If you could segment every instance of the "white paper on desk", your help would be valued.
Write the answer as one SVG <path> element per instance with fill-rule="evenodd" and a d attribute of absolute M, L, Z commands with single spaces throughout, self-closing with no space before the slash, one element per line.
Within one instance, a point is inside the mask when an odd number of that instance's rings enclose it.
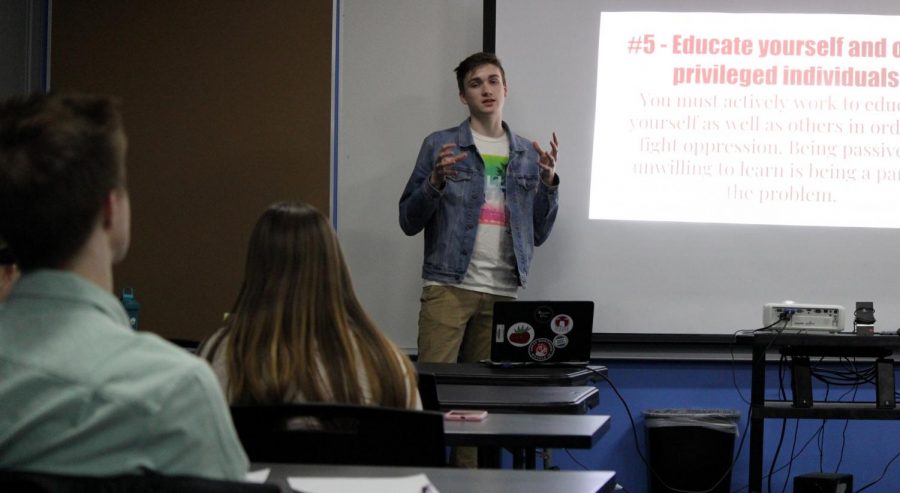
<path fill-rule="evenodd" d="M 345 493 L 349 491 L 364 491 L 368 493 L 421 493 L 425 492 L 432 493 L 440 493 L 424 473 L 411 476 L 395 477 L 296 477 L 288 478 L 288 484 L 293 490 L 305 493 Z"/>
<path fill-rule="evenodd" d="M 246 474 L 245 480 L 248 482 L 261 484 L 266 482 L 270 473 L 270 468 L 267 468 L 255 471 L 251 471 Z"/>

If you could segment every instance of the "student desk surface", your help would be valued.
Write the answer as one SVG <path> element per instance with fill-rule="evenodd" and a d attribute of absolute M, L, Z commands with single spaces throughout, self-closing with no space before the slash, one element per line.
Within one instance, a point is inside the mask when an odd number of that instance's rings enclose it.
<path fill-rule="evenodd" d="M 596 387 L 588 386 L 570 386 L 564 387 L 542 386 L 470 385 L 447 385 L 441 384 L 437 386 L 438 402 L 442 410 L 461 409 L 482 409 L 491 412 L 545 414 L 585 414 L 599 403 L 599 393 Z"/>
<path fill-rule="evenodd" d="M 610 471 L 541 471 L 486 469 L 392 467 L 380 466 L 346 466 L 254 463 L 250 469 L 254 471 L 266 468 L 271 470 L 267 483 L 279 485 L 285 493 L 291 492 L 287 482 L 288 477 L 331 477 L 340 478 L 363 477 L 402 477 L 424 473 L 441 493 L 492 493 L 504 491 L 520 493 L 544 493 L 553 492 L 582 493 L 611 493 L 615 486 L 615 473 Z"/>
<path fill-rule="evenodd" d="M 444 421 L 446 445 L 507 447 L 571 448 L 590 449 L 609 430 L 609 416 L 591 415 L 545 415 L 489 413 L 484 421 Z"/>
<path fill-rule="evenodd" d="M 435 377 L 435 381 L 439 384 L 498 385 L 536 385 L 559 386 L 580 386 L 592 384 L 607 374 L 607 368 L 599 365 L 591 365 L 584 367 L 551 366 L 543 367 L 528 366 L 524 367 L 500 367 L 490 366 L 483 363 L 427 363 L 417 362 L 416 367 L 420 373 L 432 373 Z"/>

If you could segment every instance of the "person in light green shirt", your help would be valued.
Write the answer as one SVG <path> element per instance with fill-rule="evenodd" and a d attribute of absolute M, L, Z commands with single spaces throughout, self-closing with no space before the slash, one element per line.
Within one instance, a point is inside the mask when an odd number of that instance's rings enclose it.
<path fill-rule="evenodd" d="M 152 470 L 158 473 L 221 479 L 244 479 L 249 464 L 232 425 L 226 401 L 208 364 L 153 334 L 133 332 L 121 303 L 113 295 L 112 265 L 124 258 L 130 239 L 130 207 L 125 181 L 125 137 L 117 102 L 111 98 L 77 95 L 38 95 L 0 104 L 0 236 L 8 243 L 23 273 L 0 312 L 0 469 L 7 469 L 87 476 L 103 476 Z"/>

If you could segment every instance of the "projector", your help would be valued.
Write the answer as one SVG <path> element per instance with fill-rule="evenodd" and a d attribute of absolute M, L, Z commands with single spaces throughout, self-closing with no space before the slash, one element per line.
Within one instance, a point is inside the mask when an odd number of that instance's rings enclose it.
<path fill-rule="evenodd" d="M 845 319 L 845 308 L 839 305 L 803 304 L 787 301 L 783 302 L 766 303 L 763 308 L 763 326 L 775 330 L 818 332 L 839 332 L 844 329 Z"/>

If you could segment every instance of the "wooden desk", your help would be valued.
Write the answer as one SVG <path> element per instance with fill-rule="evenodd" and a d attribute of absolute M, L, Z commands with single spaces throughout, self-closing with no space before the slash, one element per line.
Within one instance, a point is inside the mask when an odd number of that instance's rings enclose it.
<path fill-rule="evenodd" d="M 287 483 L 287 478 L 300 476 L 315 477 L 396 477 L 425 473 L 441 493 L 494 493 L 504 491 L 519 493 L 545 493 L 557 491 L 571 493 L 612 493 L 615 486 L 615 473 L 610 471 L 556 471 L 552 472 L 490 469 L 424 468 L 364 466 L 346 466 L 283 464 L 251 464 L 252 471 L 266 468 L 272 469 L 267 483 L 279 485 L 284 493 L 292 492 Z"/>
<path fill-rule="evenodd" d="M 425 363 L 417 362 L 416 366 L 418 373 L 429 373 L 434 375 L 437 384 L 488 385 L 534 385 L 557 386 L 581 386 L 593 384 L 601 379 L 600 375 L 607 375 L 607 368 L 603 366 L 593 365 L 586 367 L 518 367 L 506 368 L 489 366 L 482 363 Z"/>
<path fill-rule="evenodd" d="M 441 409 L 484 409 L 490 412 L 546 414 L 586 414 L 591 409 L 599 404 L 599 392 L 596 387 L 586 386 L 553 387 L 541 386 L 456 385 L 442 385 L 437 386 L 438 401 Z"/>
<path fill-rule="evenodd" d="M 609 429 L 609 416 L 585 415 L 512 414 L 490 413 L 483 422 L 445 421 L 444 425 L 446 445 L 455 446 L 479 446 L 479 464 L 483 467 L 500 467 L 500 448 L 507 448 L 513 456 L 513 469 L 536 469 L 536 448 L 573 448 L 590 449 Z"/>

